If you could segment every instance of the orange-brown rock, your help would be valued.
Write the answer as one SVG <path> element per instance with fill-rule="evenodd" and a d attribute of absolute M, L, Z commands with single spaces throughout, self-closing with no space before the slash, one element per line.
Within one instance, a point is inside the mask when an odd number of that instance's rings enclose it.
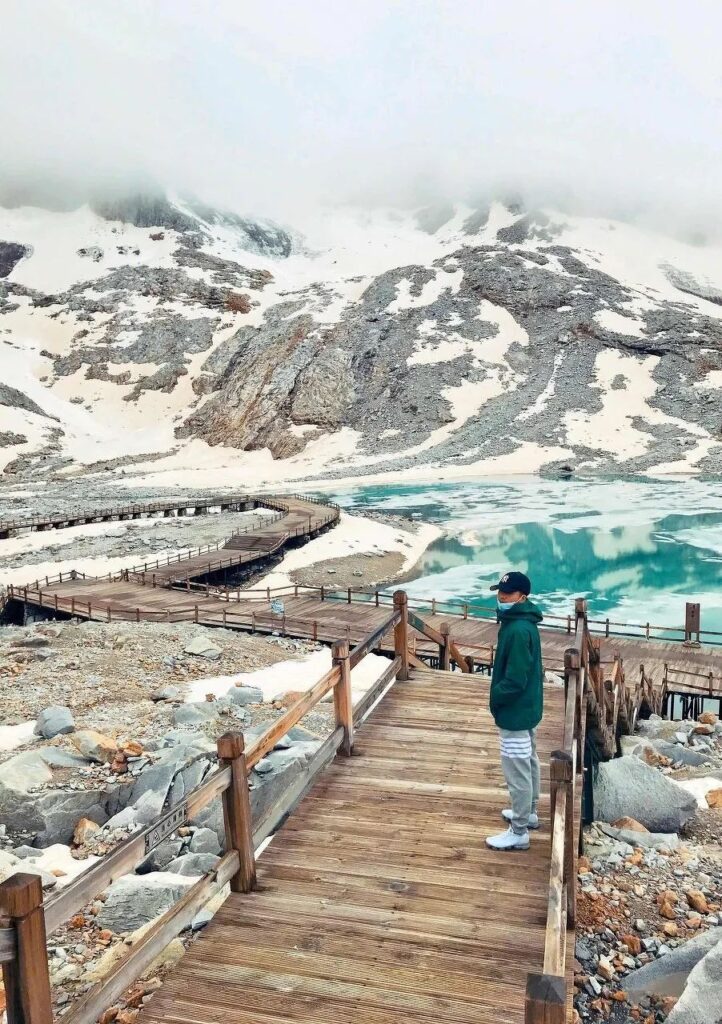
<path fill-rule="evenodd" d="M 98 1019 L 98 1024 L 112 1024 L 112 1022 L 116 1020 L 119 1012 L 119 1007 L 111 1007 L 103 1012 Z"/>
<path fill-rule="evenodd" d="M 722 809 L 722 788 L 719 788 L 708 791 L 706 795 L 706 799 L 709 807 L 712 808 Z"/>
<path fill-rule="evenodd" d="M 686 898 L 689 905 L 694 911 L 703 914 L 707 914 L 710 910 L 706 898 L 702 892 L 698 890 L 689 890 L 686 894 Z"/>
<path fill-rule="evenodd" d="M 675 922 L 671 921 L 667 921 L 662 927 L 663 933 L 668 937 L 677 937 L 679 934 L 679 930 L 678 926 Z"/>
<path fill-rule="evenodd" d="M 660 906 L 659 910 L 660 916 L 670 920 L 676 920 L 677 916 L 674 903 L 669 902 L 663 902 Z"/>
<path fill-rule="evenodd" d="M 672 760 L 649 747 L 644 747 L 642 755 L 642 760 L 650 766 L 655 767 L 667 767 L 672 764 Z"/>
<path fill-rule="evenodd" d="M 666 902 L 677 903 L 677 894 L 673 890 L 669 890 L 664 890 L 659 893 L 656 898 L 657 905 L 660 906 Z"/>
<path fill-rule="evenodd" d="M 136 741 L 128 741 L 122 745 L 122 752 L 127 757 L 137 757 L 142 755 L 143 751 L 143 745 Z"/>
<path fill-rule="evenodd" d="M 77 846 L 83 845 L 91 836 L 99 831 L 100 827 L 97 823 L 90 819 L 82 818 L 76 824 L 73 836 L 73 843 Z"/>
<path fill-rule="evenodd" d="M 624 990 L 619 990 L 611 994 L 611 998 L 615 1001 L 620 1002 L 627 1000 L 628 996 L 627 992 Z"/>
<path fill-rule="evenodd" d="M 713 725 L 705 724 L 702 723 L 697 725 L 693 728 L 692 733 L 698 735 L 706 735 L 708 736 L 713 734 L 715 730 Z"/>
<path fill-rule="evenodd" d="M 646 833 L 649 831 L 646 827 L 635 819 L 627 816 L 615 820 L 612 824 L 612 827 L 622 829 Z"/>
<path fill-rule="evenodd" d="M 714 726 L 718 719 L 718 715 L 711 711 L 706 711 L 699 715 L 697 721 L 702 724 Z"/>
<path fill-rule="evenodd" d="M 641 940 L 637 935 L 631 934 L 621 935 L 621 940 L 627 947 L 631 955 L 638 956 L 641 952 Z"/>

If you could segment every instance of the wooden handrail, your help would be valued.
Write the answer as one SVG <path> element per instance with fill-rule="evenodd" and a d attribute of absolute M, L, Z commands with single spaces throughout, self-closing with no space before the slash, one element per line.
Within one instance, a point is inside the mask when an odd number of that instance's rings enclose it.
<path fill-rule="evenodd" d="M 396 677 L 400 677 L 407 660 L 398 656 L 354 709 L 351 704 L 350 676 L 352 663 L 346 639 L 335 644 L 335 665 L 245 752 L 242 734 L 227 734 L 219 738 L 217 748 L 220 767 L 178 804 L 140 832 L 130 836 L 113 851 L 43 905 L 38 876 L 15 875 L 0 885 L 0 908 L 11 927 L 0 927 L 0 956 L 8 999 L 8 1024 L 53 1024 L 45 934 L 54 931 L 118 878 L 137 867 L 153 849 L 220 795 L 223 799 L 227 851 L 214 870 L 202 877 L 176 904 L 162 915 L 101 982 L 95 985 L 63 1018 L 71 1024 L 92 1024 L 109 1004 L 116 1000 L 179 931 L 188 926 L 196 914 L 228 881 L 236 892 L 249 892 L 255 884 L 255 848 L 279 823 L 335 752 L 351 753 L 354 730 Z M 336 729 L 324 742 L 301 777 L 269 808 L 255 832 L 252 827 L 247 773 L 299 720 L 331 690 L 336 689 Z M 379 629 L 357 644 L 357 662 L 380 643 Z M 399 625 L 402 615 L 398 609 L 385 623 L 386 630 Z M 405 593 L 398 592 L 399 609 L 405 610 Z M 22 889 L 21 900 L 14 894 Z"/>

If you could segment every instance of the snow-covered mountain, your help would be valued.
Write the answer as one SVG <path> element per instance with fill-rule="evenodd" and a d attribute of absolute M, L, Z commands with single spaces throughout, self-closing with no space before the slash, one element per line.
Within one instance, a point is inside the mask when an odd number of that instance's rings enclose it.
<path fill-rule="evenodd" d="M 722 250 L 690 245 L 627 224 L 494 203 L 487 208 L 438 208 L 411 212 L 338 210 L 318 213 L 304 235 L 187 200 L 140 196 L 62 213 L 30 207 L 0 208 L 0 469 L 6 481 L 32 475 L 95 473 L 122 466 L 125 474 L 174 484 L 262 483 L 332 475 L 534 472 L 566 465 L 601 472 L 722 472 Z"/>

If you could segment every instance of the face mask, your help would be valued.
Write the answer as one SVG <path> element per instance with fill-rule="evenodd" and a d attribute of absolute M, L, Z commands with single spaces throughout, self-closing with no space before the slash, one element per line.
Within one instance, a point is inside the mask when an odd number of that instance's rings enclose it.
<path fill-rule="evenodd" d="M 515 602 L 502 602 L 497 596 L 497 607 L 500 612 L 505 612 L 513 606 Z"/>

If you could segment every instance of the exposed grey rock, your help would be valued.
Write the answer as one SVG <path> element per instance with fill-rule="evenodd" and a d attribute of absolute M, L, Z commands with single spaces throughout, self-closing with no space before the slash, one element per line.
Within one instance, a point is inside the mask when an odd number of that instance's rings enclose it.
<path fill-rule="evenodd" d="M 637 820 L 652 832 L 672 833 L 678 831 L 696 810 L 697 804 L 693 796 L 660 773 L 633 756 L 625 756 L 599 765 L 594 784 L 594 813 L 599 820 L 610 823 L 628 815 Z"/>
<path fill-rule="evenodd" d="M 205 658 L 209 660 L 218 660 L 222 653 L 222 649 L 216 644 L 205 636 L 197 636 L 187 643 L 184 649 L 184 653 Z"/>
<path fill-rule="evenodd" d="M 174 763 L 153 765 L 142 772 L 133 786 L 131 801 L 138 821 L 144 824 L 149 824 L 160 816 L 177 769 Z"/>
<path fill-rule="evenodd" d="M 222 850 L 216 834 L 212 829 L 206 828 L 200 828 L 195 831 L 190 842 L 189 849 L 191 853 L 219 855 Z"/>
<path fill-rule="evenodd" d="M 71 711 L 68 707 L 58 706 L 52 706 L 41 711 L 36 722 L 35 733 L 49 740 L 57 735 L 69 734 L 74 731 L 75 725 Z"/>
<path fill-rule="evenodd" d="M 188 853 L 177 858 L 169 863 L 167 868 L 168 872 L 175 873 L 184 876 L 200 876 L 214 869 L 220 860 L 219 856 L 208 853 Z"/>
<path fill-rule="evenodd" d="M 196 880 L 167 872 L 156 872 L 143 875 L 126 875 L 114 882 L 108 891 L 106 900 L 96 918 L 98 926 L 119 933 L 131 932 L 146 924 L 167 910 L 194 884 Z"/>
<path fill-rule="evenodd" d="M 632 996 L 644 994 L 661 996 L 668 995 L 678 996 L 682 991 L 690 971 L 722 940 L 722 927 L 716 927 L 697 935 L 673 950 L 669 954 L 630 973 L 625 979 L 624 988 Z"/>
<path fill-rule="evenodd" d="M 174 722 L 178 725 L 201 725 L 216 716 L 217 710 L 214 706 L 214 702 L 194 702 L 180 705 L 175 711 L 173 716 Z"/>
<path fill-rule="evenodd" d="M 722 1024 L 722 1001 L 720 997 L 720 982 L 722 978 L 722 941 L 719 941 L 692 969 L 688 977 L 686 985 L 677 1003 L 670 1012 L 667 1018 L 667 1024 Z"/>
<path fill-rule="evenodd" d="M 161 871 L 166 870 L 171 861 L 172 861 L 180 855 L 183 847 L 183 841 L 179 839 L 167 839 L 154 849 L 149 856 L 143 867 L 146 872 L 153 871 Z M 139 867 L 139 873 L 142 873 Z"/>
<path fill-rule="evenodd" d="M 234 686 L 228 691 L 227 696 L 234 703 L 243 706 L 250 704 L 259 703 L 263 703 L 263 691 L 255 687 L 241 686 Z"/>
<path fill-rule="evenodd" d="M 32 253 L 31 247 L 17 243 L 5 241 L 0 241 L 0 278 L 7 278 L 21 260 Z"/>
<path fill-rule="evenodd" d="M 695 767 L 710 763 L 711 755 L 700 753 L 687 747 L 682 747 L 678 744 L 674 743 L 669 743 L 663 740 L 652 740 L 652 746 L 656 751 L 666 757 L 669 757 L 673 762 Z"/>
<path fill-rule="evenodd" d="M 169 685 L 161 688 L 151 694 L 151 700 L 155 702 L 173 701 L 181 699 L 181 692 L 179 688 L 173 685 Z"/>
<path fill-rule="evenodd" d="M 659 833 L 634 831 L 630 829 L 616 828 L 603 822 L 597 822 L 598 826 L 604 833 L 612 838 L 628 844 L 632 847 L 636 846 L 648 849 L 673 851 L 679 847 L 680 841 L 677 833 Z"/>

